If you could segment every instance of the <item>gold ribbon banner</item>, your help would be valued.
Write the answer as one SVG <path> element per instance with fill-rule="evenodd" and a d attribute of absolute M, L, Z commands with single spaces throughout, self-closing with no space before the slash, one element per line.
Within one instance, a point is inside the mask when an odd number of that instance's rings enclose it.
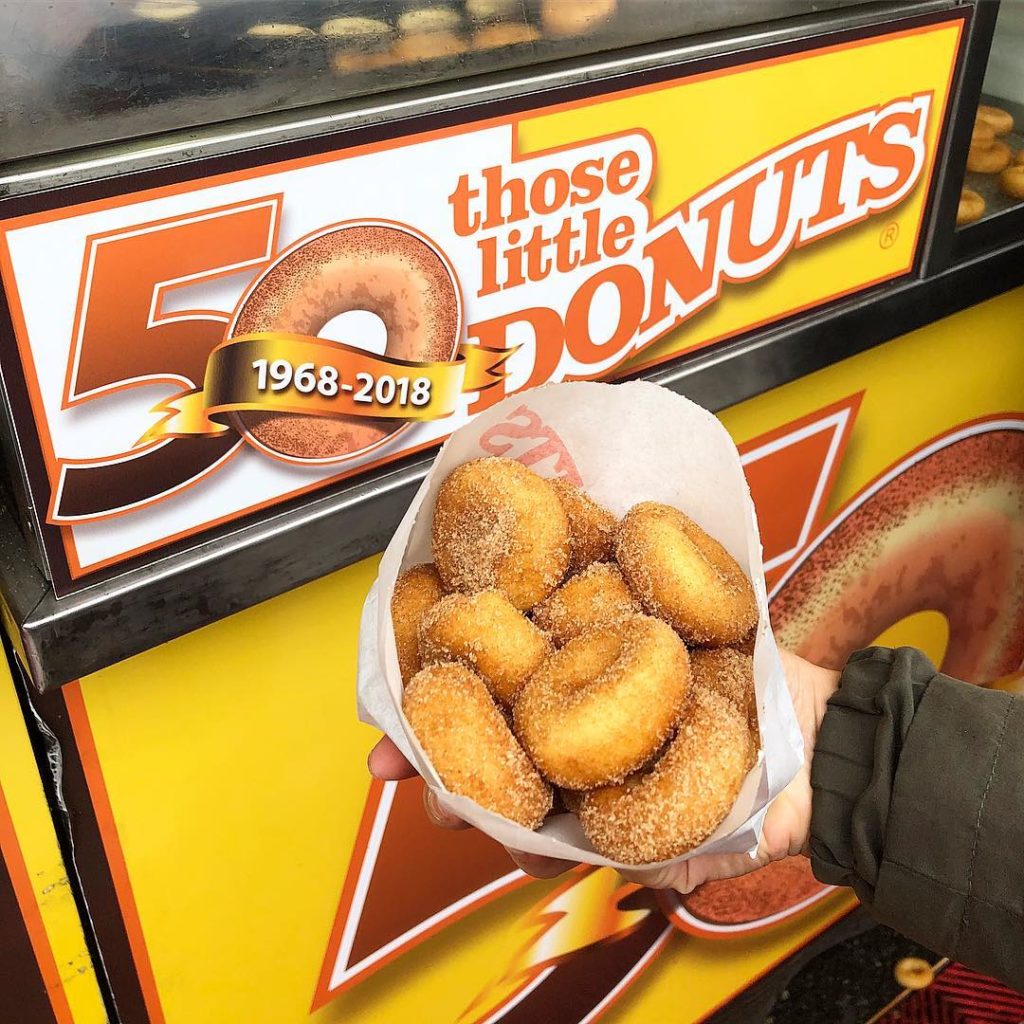
<path fill-rule="evenodd" d="M 414 362 L 379 356 L 345 344 L 286 332 L 269 332 L 244 335 L 224 341 L 210 353 L 202 388 L 179 394 L 158 404 L 151 411 L 164 417 L 140 438 L 139 444 L 166 437 L 188 437 L 219 434 L 231 429 L 230 417 L 234 412 L 253 411 L 331 417 L 350 416 L 411 421 L 439 420 L 452 414 L 462 393 L 487 390 L 506 376 L 502 365 L 515 349 L 495 349 L 463 343 L 454 359 L 446 362 Z M 287 377 L 287 385 L 274 390 L 276 382 L 270 369 L 275 365 Z M 304 390 L 296 388 L 297 375 Z"/>

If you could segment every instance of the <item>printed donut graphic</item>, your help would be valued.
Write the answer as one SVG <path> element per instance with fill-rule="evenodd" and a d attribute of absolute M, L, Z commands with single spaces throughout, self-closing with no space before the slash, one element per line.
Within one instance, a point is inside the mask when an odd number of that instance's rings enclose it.
<path fill-rule="evenodd" d="M 772 591 L 769 605 L 777 642 L 816 662 L 839 669 L 854 650 L 869 645 L 890 626 L 919 611 L 938 611 L 947 619 L 949 635 L 941 670 L 969 682 L 987 684 L 1019 671 L 1024 663 L 1024 421 L 1002 419 L 970 425 L 937 439 L 891 469 L 854 499 L 802 554 Z M 789 858 L 741 878 L 709 883 L 689 895 L 659 894 L 660 904 L 678 929 L 707 938 L 737 937 L 770 928 L 809 909 L 833 890 L 815 880 L 805 858 Z"/>
<path fill-rule="evenodd" d="M 853 501 L 798 560 L 778 584 L 769 604 L 777 642 L 816 663 L 839 669 L 854 650 L 871 644 L 883 631 L 910 614 L 938 610 L 948 622 L 949 639 L 941 670 L 973 683 L 986 683 L 1018 670 L 1024 660 L 1024 423 L 999 422 L 972 426 L 938 440 L 893 469 Z"/>
<path fill-rule="evenodd" d="M 428 240 L 411 229 L 384 222 L 363 221 L 340 224 L 297 243 L 256 280 L 242 300 L 229 330 L 229 337 L 274 330 L 316 337 L 328 322 L 342 313 L 357 310 L 373 313 L 383 321 L 387 332 L 386 357 L 414 362 L 449 361 L 455 356 L 461 331 L 461 298 L 453 269 Z M 349 416 L 327 417 L 291 413 L 246 411 L 236 414 L 236 422 L 245 439 L 279 458 L 302 463 L 328 463 L 346 460 L 384 442 L 409 424 L 400 421 Z"/>
<path fill-rule="evenodd" d="M 712 939 L 743 937 L 769 929 L 811 908 L 834 891 L 834 887 L 822 884 L 814 878 L 808 858 L 793 855 L 742 877 L 708 882 L 684 896 L 671 891 L 660 892 L 658 896 L 661 907 L 676 928 L 686 933 Z"/>

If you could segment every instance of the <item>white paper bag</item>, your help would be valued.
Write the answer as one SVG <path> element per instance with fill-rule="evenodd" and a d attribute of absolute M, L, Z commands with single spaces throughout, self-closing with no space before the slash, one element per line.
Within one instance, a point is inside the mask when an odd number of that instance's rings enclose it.
<path fill-rule="evenodd" d="M 618 516 L 640 501 L 658 501 L 682 510 L 728 549 L 752 580 L 759 610 L 754 666 L 762 749 L 730 814 L 707 843 L 676 860 L 708 852 L 754 852 L 768 805 L 792 779 L 803 764 L 803 744 L 769 621 L 760 542 L 755 513 L 736 448 L 718 419 L 692 402 L 654 384 L 637 381 L 617 385 L 577 382 L 555 384 L 509 397 L 455 432 L 443 447 L 383 555 L 378 577 L 365 602 L 360 628 L 358 670 L 358 712 L 361 720 L 386 732 L 453 812 L 506 846 L 531 853 L 601 865 L 622 866 L 595 853 L 573 814 L 550 817 L 536 833 L 494 814 L 469 799 L 447 792 L 400 710 L 403 690 L 389 609 L 395 581 L 403 569 L 431 559 L 431 525 L 438 486 L 457 465 L 490 454 L 517 458 L 543 477 L 565 476 Z"/>

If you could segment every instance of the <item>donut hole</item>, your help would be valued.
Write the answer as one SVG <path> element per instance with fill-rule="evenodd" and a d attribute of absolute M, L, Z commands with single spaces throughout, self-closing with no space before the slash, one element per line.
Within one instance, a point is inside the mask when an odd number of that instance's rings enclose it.
<path fill-rule="evenodd" d="M 372 354 L 382 356 L 386 354 L 388 338 L 388 329 L 383 319 L 375 313 L 368 310 L 352 309 L 340 313 L 328 320 L 316 334 L 322 339 L 345 344 Z"/>
<path fill-rule="evenodd" d="M 617 632 L 589 633 L 586 642 L 575 646 L 573 658 L 557 681 L 557 686 L 567 694 L 599 687 L 607 682 L 607 673 L 623 654 L 624 638 L 622 634 Z"/>
<path fill-rule="evenodd" d="M 547 659 L 522 688 L 514 705 L 514 731 L 544 776 L 562 788 L 578 790 L 619 782 L 645 764 L 674 730 L 684 706 L 689 684 L 689 663 L 684 644 L 664 622 L 639 615 L 610 627 L 593 629 L 575 638 Z"/>

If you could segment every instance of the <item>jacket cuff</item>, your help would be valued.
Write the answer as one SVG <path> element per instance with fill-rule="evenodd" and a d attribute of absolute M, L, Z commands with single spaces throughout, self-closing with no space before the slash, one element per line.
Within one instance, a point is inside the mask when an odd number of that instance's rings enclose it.
<path fill-rule="evenodd" d="M 830 700 L 819 731 L 811 768 L 813 799 L 810 849 L 813 872 L 822 883 L 852 887 L 863 902 L 872 904 L 882 861 L 887 820 L 900 754 L 920 702 L 937 671 L 921 652 L 911 648 L 892 649 L 876 647 L 856 652 L 845 665 L 839 688 Z"/>

